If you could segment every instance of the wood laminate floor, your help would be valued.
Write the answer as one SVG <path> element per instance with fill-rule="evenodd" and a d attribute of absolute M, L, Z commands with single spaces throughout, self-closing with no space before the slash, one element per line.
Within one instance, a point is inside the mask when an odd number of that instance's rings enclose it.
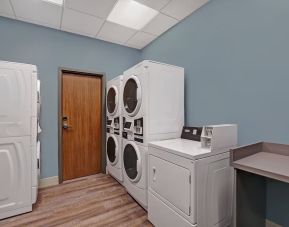
<path fill-rule="evenodd" d="M 131 198 L 123 187 L 109 175 L 101 174 L 72 180 L 56 186 L 39 190 L 38 201 L 34 206 L 32 212 L 6 219 L 0 221 L 0 227 L 6 227 L 25 226 L 34 227 L 67 226 L 71 227 L 78 226 L 102 226 L 111 227 L 118 226 L 127 227 L 125 226 L 133 227 L 135 226 L 148 227 L 153 225 L 147 219 L 147 212 Z"/>

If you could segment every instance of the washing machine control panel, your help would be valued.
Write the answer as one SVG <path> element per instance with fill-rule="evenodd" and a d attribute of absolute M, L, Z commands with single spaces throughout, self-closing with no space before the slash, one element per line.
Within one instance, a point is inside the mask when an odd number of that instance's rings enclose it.
<path fill-rule="evenodd" d="M 114 117 L 113 124 L 114 130 L 114 134 L 119 135 L 120 131 L 120 117 L 116 117 L 115 119 Z"/>
<path fill-rule="evenodd" d="M 132 125 L 133 126 L 132 122 L 128 121 L 125 121 L 123 127 L 123 138 L 131 140 L 133 140 L 133 129 Z"/>
<path fill-rule="evenodd" d="M 111 120 L 107 118 L 107 125 L 106 130 L 107 128 L 107 133 L 113 133 L 112 120 Z"/>
<path fill-rule="evenodd" d="M 138 118 L 140 119 L 135 119 L 134 122 L 134 140 L 137 142 L 143 143 L 143 137 L 144 133 L 142 132 L 144 132 L 143 127 L 144 123 L 143 125 L 143 118 Z"/>
<path fill-rule="evenodd" d="M 144 139 L 143 138 L 144 134 L 143 123 L 143 118 L 136 119 L 132 120 L 128 120 L 125 118 L 123 118 L 123 134 L 122 132 L 123 138 L 130 140 L 133 140 L 137 142 L 143 143 Z"/>

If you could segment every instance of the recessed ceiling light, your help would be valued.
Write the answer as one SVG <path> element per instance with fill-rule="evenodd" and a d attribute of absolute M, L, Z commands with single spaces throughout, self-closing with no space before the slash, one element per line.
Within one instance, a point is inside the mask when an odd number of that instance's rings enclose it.
<path fill-rule="evenodd" d="M 114 7 L 107 19 L 108 21 L 112 22 L 131 28 L 138 30 L 142 29 L 146 24 L 158 14 L 158 11 L 155 10 L 140 3 L 133 0 L 119 0 Z"/>
<path fill-rule="evenodd" d="M 42 0 L 42 1 L 53 4 L 61 6 L 63 5 L 63 1 L 65 0 Z"/>

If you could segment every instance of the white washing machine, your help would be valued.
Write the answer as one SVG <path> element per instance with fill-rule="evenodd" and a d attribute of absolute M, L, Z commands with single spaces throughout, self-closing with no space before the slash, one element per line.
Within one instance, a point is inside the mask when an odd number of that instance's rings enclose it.
<path fill-rule="evenodd" d="M 184 128 L 183 138 L 153 142 L 149 144 L 148 161 L 148 218 L 155 227 L 173 227 L 177 226 L 188 227 L 227 227 L 231 225 L 232 218 L 233 192 L 233 170 L 230 164 L 230 155 L 229 150 L 237 146 L 237 125 L 221 125 L 217 126 L 207 126 L 200 130 L 197 128 Z M 199 136 L 199 140 L 195 138 Z"/>
<path fill-rule="evenodd" d="M 158 140 L 180 137 L 183 125 L 184 125 L 184 68 L 146 60 L 142 62 L 124 72 L 123 83 L 123 110 L 124 130 L 123 137 L 130 140 L 133 140 L 141 145 L 147 146 L 148 142 Z"/>
<path fill-rule="evenodd" d="M 147 210 L 147 178 L 146 174 L 147 168 L 147 158 L 148 142 L 158 140 L 180 137 L 184 121 L 184 68 L 146 60 L 124 72 L 123 87 L 123 140 L 128 140 L 133 146 L 127 146 L 123 143 L 123 163 L 130 163 L 131 156 L 125 154 L 129 153 L 134 154 L 133 150 L 139 150 L 142 162 L 134 160 L 135 168 L 142 172 L 142 176 L 140 181 L 133 181 L 131 176 L 129 176 L 130 172 L 128 167 L 123 169 L 124 179 L 124 185 L 129 193 Z"/>
<path fill-rule="evenodd" d="M 107 172 L 112 176 L 118 181 L 119 181 L 121 184 L 123 180 L 122 165 L 122 155 L 121 157 L 122 151 L 122 146 L 121 148 L 122 141 L 121 137 L 115 135 L 110 133 L 107 133 Z"/>
<path fill-rule="evenodd" d="M 145 208 L 147 208 L 147 157 L 148 147 L 146 146 L 138 145 L 133 141 L 128 140 L 123 138 L 123 166 L 124 178 L 125 186 L 127 190 L 135 199 L 139 204 Z"/>
<path fill-rule="evenodd" d="M 121 183 L 123 182 L 122 165 L 122 123 L 121 109 L 122 103 L 122 83 L 123 77 L 119 76 L 107 82 L 107 96 L 106 100 L 107 104 L 107 144 L 106 148 L 107 160 L 107 172 L 117 180 Z"/>
<path fill-rule="evenodd" d="M 38 189 L 37 150 L 37 91 L 37 66 L 19 63 L 0 61 L 0 186 L 0 219 L 6 218 L 12 216 L 27 212 L 32 211 L 32 204 L 36 202 Z"/>

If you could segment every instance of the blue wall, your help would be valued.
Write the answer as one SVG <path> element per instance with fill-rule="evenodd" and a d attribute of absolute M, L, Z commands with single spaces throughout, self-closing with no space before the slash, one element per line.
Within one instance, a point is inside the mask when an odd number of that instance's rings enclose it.
<path fill-rule="evenodd" d="M 289 143 L 289 17 L 289 1 L 279 0 L 210 0 L 212 1 L 162 36 L 142 51 L 142 59 L 150 59 L 183 66 L 186 72 L 186 125 L 199 125 L 215 123 L 237 123 L 239 127 L 239 143 L 242 145 L 262 140 L 280 143 Z M 280 208 L 279 203 L 289 204 L 289 193 L 288 186 L 274 182 L 268 182 L 268 218 L 284 226 L 289 226 L 288 209 Z"/>
<path fill-rule="evenodd" d="M 77 69 L 85 71 L 105 72 L 108 79 L 115 77 L 129 67 L 140 61 L 140 51 L 105 42 L 63 32 L 34 25 L 7 19 L 0 17 L 0 60 L 28 63 L 37 65 L 39 76 L 41 80 L 42 96 L 42 112 L 41 125 L 43 129 L 42 137 L 41 178 L 58 175 L 58 136 L 57 132 L 58 96 L 58 67 L 63 67 Z"/>
<path fill-rule="evenodd" d="M 200 125 L 214 123 L 234 122 L 239 124 L 239 144 L 245 144 L 263 140 L 284 143 L 289 143 L 289 107 L 288 103 L 289 91 L 289 1 L 255 0 L 212 0 L 212 1 L 144 49 L 142 53 L 144 59 L 152 59 L 185 67 L 186 74 L 186 123 L 192 125 L 196 124 Z"/>

